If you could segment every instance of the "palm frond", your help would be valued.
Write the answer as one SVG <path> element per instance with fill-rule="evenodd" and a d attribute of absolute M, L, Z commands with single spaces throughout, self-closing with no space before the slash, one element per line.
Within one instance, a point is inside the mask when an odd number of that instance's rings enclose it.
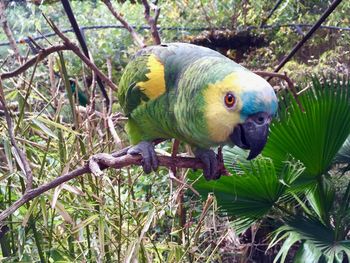
<path fill-rule="evenodd" d="M 248 152 L 238 147 L 232 147 L 224 146 L 222 150 L 223 152 L 224 163 L 226 168 L 233 174 L 243 174 L 245 169 L 246 170 L 251 168 L 251 161 L 247 161 L 248 153 Z"/>
<path fill-rule="evenodd" d="M 350 259 L 350 248 L 349 231 L 350 219 L 349 212 L 350 188 L 349 182 L 345 192 L 339 200 L 335 198 L 334 189 L 329 186 L 329 181 L 324 180 L 324 182 L 318 185 L 323 189 L 317 189 L 312 193 L 310 193 L 307 199 L 310 208 L 306 208 L 306 204 L 302 205 L 305 213 L 297 215 L 284 215 L 283 218 L 285 225 L 281 226 L 274 232 L 272 241 L 270 242 L 269 249 L 282 241 L 283 242 L 280 250 L 274 261 L 284 262 L 285 258 L 292 246 L 298 242 L 302 242 L 295 257 L 295 262 L 306 262 L 302 259 L 308 259 L 307 262 L 343 262 L 344 258 Z"/>
<path fill-rule="evenodd" d="M 274 160 L 276 168 L 282 167 L 284 162 L 289 155 L 296 159 L 301 161 L 305 166 L 305 174 L 313 178 L 325 173 L 329 168 L 334 157 L 346 139 L 350 132 L 350 86 L 349 81 L 332 79 L 328 81 L 321 82 L 314 77 L 312 88 L 304 92 L 299 98 L 305 110 L 303 113 L 294 100 L 290 105 L 281 104 L 279 121 L 275 121 L 271 126 L 271 130 L 268 142 L 262 154 Z"/>
<path fill-rule="evenodd" d="M 193 174 L 190 176 L 193 180 L 197 179 L 194 186 L 203 196 L 207 196 L 207 194 L 213 192 L 222 211 L 229 215 L 233 215 L 239 218 L 239 221 L 235 221 L 236 226 L 243 225 L 247 226 L 268 213 L 271 209 L 286 193 L 290 185 L 303 171 L 301 164 L 294 164 L 289 162 L 285 163 L 285 168 L 277 172 L 271 159 L 261 157 L 249 163 L 249 166 L 240 166 L 244 174 L 233 174 L 233 176 L 224 176 L 214 182 L 208 182 L 202 177 L 198 178 L 199 174 Z"/>
<path fill-rule="evenodd" d="M 322 252 L 311 243 L 306 241 L 304 241 L 301 245 L 296 254 L 294 260 L 296 262 L 301 262 L 318 263 L 322 257 Z"/>
<path fill-rule="evenodd" d="M 320 221 L 326 225 L 330 225 L 329 220 L 331 209 L 333 208 L 335 197 L 335 190 L 331 181 L 323 176 L 318 179 L 318 183 L 315 188 L 307 192 L 306 196 L 309 203 L 313 210 L 317 215 Z"/>
<path fill-rule="evenodd" d="M 337 154 L 334 160 L 334 162 L 339 163 L 350 163 L 350 135 L 346 140 Z"/>
<path fill-rule="evenodd" d="M 337 258 L 341 258 L 340 254 L 346 256 L 350 259 L 350 240 L 336 240 L 334 234 L 334 229 L 330 226 L 326 226 L 316 218 L 309 218 L 302 216 L 293 216 L 295 217 L 290 217 L 286 220 L 286 224 L 275 231 L 273 242 L 271 242 L 269 248 L 275 246 L 280 241 L 284 240 L 281 248 L 275 259 L 275 262 L 284 262 L 286 256 L 288 252 L 295 243 L 299 241 L 303 242 L 301 247 L 299 249 L 296 259 L 305 258 L 306 254 L 308 255 L 308 262 L 318 262 L 322 256 L 326 262 L 334 262 Z"/>
<path fill-rule="evenodd" d="M 340 169 L 342 173 L 343 174 L 350 170 L 350 136 L 349 136 L 342 146 L 341 148 L 336 155 L 333 161 L 334 164 L 342 164 L 346 166 L 340 168 Z"/>

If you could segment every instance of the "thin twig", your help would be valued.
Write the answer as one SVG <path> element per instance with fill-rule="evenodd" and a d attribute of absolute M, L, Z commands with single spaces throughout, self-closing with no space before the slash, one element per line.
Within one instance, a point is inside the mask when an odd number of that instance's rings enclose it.
<path fill-rule="evenodd" d="M 196 228 L 193 232 L 190 240 L 194 237 L 195 237 L 195 241 L 197 241 L 199 237 L 199 231 L 210 208 L 214 200 L 214 196 L 211 194 L 209 194 L 205 203 L 203 207 L 201 215 L 197 224 Z"/>
<path fill-rule="evenodd" d="M 82 53 L 86 57 L 93 63 L 93 59 L 91 54 L 89 53 L 87 44 L 84 36 L 82 31 L 80 30 L 79 25 L 76 19 L 69 0 L 61 0 L 61 2 L 65 11 L 67 15 L 67 17 L 74 31 L 74 33 L 77 39 L 81 49 Z M 102 95 L 104 99 L 104 103 L 107 108 L 109 107 L 109 103 L 110 99 L 109 98 L 105 87 L 102 81 L 99 77 L 97 74 L 96 79 Z"/>
<path fill-rule="evenodd" d="M 103 153 L 101 159 L 101 154 L 96 155 L 90 159 L 90 163 L 86 163 L 85 165 L 65 174 L 60 176 L 49 182 L 34 189 L 28 191 L 19 199 L 15 202 L 8 208 L 0 213 L 0 222 L 7 218 L 8 216 L 12 214 L 24 204 L 28 202 L 38 196 L 62 184 L 79 176 L 92 172 L 91 168 L 91 160 L 96 160 L 100 170 L 103 170 L 111 167 L 117 169 L 123 168 L 132 165 L 141 165 L 142 159 L 141 155 L 130 155 L 126 153 L 129 148 L 125 148 L 121 150 L 108 156 L 108 158 L 104 158 Z M 184 157 L 178 157 L 158 156 L 160 166 L 171 167 L 174 165 L 179 168 L 203 169 L 203 165 L 201 161 L 196 158 Z"/>
<path fill-rule="evenodd" d="M 284 0 L 278 0 L 277 2 L 271 10 L 266 18 L 263 18 L 261 24 L 260 23 L 260 28 L 262 28 L 265 24 L 266 26 L 266 22 L 271 18 L 273 14 L 278 8 L 283 1 Z"/>
<path fill-rule="evenodd" d="M 184 199 L 184 188 L 185 184 L 184 181 L 184 177 L 180 175 L 177 172 L 176 166 L 172 166 L 169 171 L 170 177 L 173 180 L 179 183 L 178 193 L 176 198 L 178 207 L 177 208 L 177 214 L 179 215 L 180 223 L 180 228 L 182 229 L 186 223 L 186 215 L 185 210 L 183 205 Z M 172 158 L 176 157 L 180 143 L 180 141 L 176 139 L 174 139 L 172 147 L 171 156 Z M 183 233 L 181 230 L 182 234 L 183 236 Z"/>
<path fill-rule="evenodd" d="M 78 57 L 82 59 L 84 63 L 98 75 L 101 79 L 102 80 L 115 91 L 117 91 L 118 87 L 106 76 L 100 71 L 94 63 L 90 61 L 90 59 L 85 56 L 81 51 L 77 45 L 76 45 L 67 38 L 58 28 L 52 21 L 52 20 L 44 16 L 47 21 L 53 30 L 64 42 L 65 46 L 69 48 L 69 50 L 73 51 Z"/>
<path fill-rule="evenodd" d="M 41 61 L 45 58 L 52 53 L 59 51 L 67 50 L 71 50 L 68 46 L 64 45 L 56 45 L 48 48 L 42 49 L 37 55 L 33 57 L 24 64 L 16 69 L 10 72 L 6 72 L 1 74 L 0 77 L 2 80 L 14 77 L 19 75 L 27 70 L 36 63 Z"/>
<path fill-rule="evenodd" d="M 150 6 L 147 0 L 142 0 L 142 2 L 144 6 L 145 11 L 144 12 L 145 18 L 148 23 L 150 27 L 153 40 L 156 45 L 157 45 L 161 44 L 161 40 L 159 34 L 157 26 L 157 21 L 159 17 L 160 12 L 160 8 L 156 7 L 158 6 L 153 5 L 153 8 L 155 13 L 154 17 L 150 16 Z"/>
<path fill-rule="evenodd" d="M 283 74 L 272 72 L 258 71 L 254 71 L 254 73 L 262 77 L 267 77 L 272 78 L 276 77 L 282 79 L 286 81 L 288 85 L 288 88 L 292 94 L 302 112 L 304 112 L 305 111 L 299 99 L 298 100 L 298 95 L 296 91 L 295 87 L 291 79 L 287 76 L 286 72 Z"/>
<path fill-rule="evenodd" d="M 275 69 L 274 72 L 278 72 L 296 53 L 308 40 L 321 25 L 334 10 L 342 1 L 343 0 L 334 0 L 332 3 L 325 11 L 319 19 L 305 35 L 293 48 L 288 55 L 283 58 L 283 59 Z"/>
<path fill-rule="evenodd" d="M 171 171 L 170 173 L 170 179 L 171 179 L 178 183 L 182 188 L 185 187 L 189 188 L 193 193 L 199 197 L 200 197 L 200 195 L 198 191 L 196 190 L 190 185 L 174 176 L 174 173 L 173 175 Z"/>
<path fill-rule="evenodd" d="M 176 139 L 174 139 L 172 147 L 171 156 L 172 157 L 176 157 L 178 152 L 179 144 L 180 146 L 180 141 Z M 175 167 L 171 167 L 171 171 L 172 171 L 175 177 L 176 177 L 177 173 L 176 171 L 176 167 L 174 166 Z"/>
<path fill-rule="evenodd" d="M 113 122 L 112 117 L 109 113 L 106 118 L 107 118 L 107 124 L 110 132 L 112 136 L 116 146 L 120 149 L 122 146 L 122 142 L 115 129 L 114 123 Z"/>
<path fill-rule="evenodd" d="M 5 1 L 0 1 L 0 22 L 4 32 L 6 35 L 9 41 L 10 46 L 13 51 L 16 58 L 18 62 L 22 62 L 22 58 L 20 54 L 19 49 L 13 35 L 12 31 L 7 22 L 7 19 L 5 11 L 6 7 L 5 5 Z"/>
<path fill-rule="evenodd" d="M 25 154 L 24 153 L 18 146 L 16 142 L 15 137 L 13 125 L 11 117 L 7 109 L 7 107 L 4 93 L 2 83 L 0 78 L 0 100 L 8 128 L 9 135 L 11 143 L 18 155 L 22 164 L 20 167 L 23 168 L 23 173 L 25 174 L 26 178 L 26 192 L 28 192 L 31 188 L 32 190 L 33 182 L 33 175 L 28 161 Z"/>
<path fill-rule="evenodd" d="M 122 16 L 122 15 L 117 12 L 114 8 L 110 0 L 102 0 L 102 1 L 108 8 L 113 15 L 130 33 L 135 43 L 142 48 L 146 46 L 145 45 L 143 42 L 142 38 L 138 35 L 134 29 Z"/>

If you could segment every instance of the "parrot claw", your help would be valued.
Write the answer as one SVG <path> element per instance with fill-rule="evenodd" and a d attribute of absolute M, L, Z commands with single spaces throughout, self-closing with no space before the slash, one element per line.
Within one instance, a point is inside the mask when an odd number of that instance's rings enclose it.
<path fill-rule="evenodd" d="M 211 180 L 215 180 L 219 179 L 221 175 L 219 169 L 219 164 L 216 155 L 214 151 L 209 149 L 199 149 L 195 151 L 195 156 L 201 160 L 204 166 L 203 172 L 204 176 L 207 181 Z"/>
<path fill-rule="evenodd" d="M 142 166 L 145 173 L 148 174 L 152 172 L 153 171 L 151 170 L 156 171 L 158 167 L 158 159 L 156 155 L 153 143 L 145 141 L 141 141 L 140 143 L 130 148 L 127 153 L 133 155 L 141 154 L 142 158 L 143 158 L 142 162 Z"/>

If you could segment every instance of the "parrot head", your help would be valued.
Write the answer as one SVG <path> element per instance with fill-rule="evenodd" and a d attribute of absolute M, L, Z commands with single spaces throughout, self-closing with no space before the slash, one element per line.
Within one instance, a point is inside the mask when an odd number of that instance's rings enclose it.
<path fill-rule="evenodd" d="M 277 98 L 273 89 L 269 83 L 261 77 L 247 70 L 243 70 L 228 74 L 224 79 L 209 85 L 204 94 L 207 107 L 206 113 L 207 125 L 209 129 L 209 135 L 214 142 L 221 144 L 233 144 L 241 148 L 250 150 L 248 160 L 255 158 L 263 149 L 267 141 L 270 123 L 277 111 Z"/>

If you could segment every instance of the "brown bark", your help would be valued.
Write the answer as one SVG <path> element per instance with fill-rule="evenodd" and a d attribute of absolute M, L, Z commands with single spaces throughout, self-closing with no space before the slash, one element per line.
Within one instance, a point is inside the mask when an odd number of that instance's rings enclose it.
<path fill-rule="evenodd" d="M 55 46 L 52 46 L 48 48 L 44 49 L 43 49 L 35 56 L 30 59 L 24 64 L 18 68 L 10 72 L 7 72 L 0 74 L 0 78 L 3 80 L 9 78 L 15 77 L 24 72 L 34 65 L 36 63 L 41 61 L 49 55 L 54 52 L 65 50 L 70 50 L 70 48 L 64 45 L 59 45 Z"/>
<path fill-rule="evenodd" d="M 158 45 L 161 44 L 161 41 L 157 27 L 157 21 L 159 17 L 160 11 L 160 9 L 156 6 L 154 6 L 154 10 L 155 14 L 153 18 L 150 14 L 150 5 L 147 0 L 142 0 L 142 2 L 144 6 L 145 11 L 144 12 L 145 18 L 149 25 L 151 29 L 151 32 L 154 44 Z"/>
<path fill-rule="evenodd" d="M 108 8 L 115 18 L 129 31 L 134 41 L 137 45 L 141 47 L 145 47 L 145 44 L 144 44 L 142 39 L 136 32 L 130 24 L 124 19 L 122 15 L 115 10 L 110 0 L 102 0 L 102 1 Z"/>

